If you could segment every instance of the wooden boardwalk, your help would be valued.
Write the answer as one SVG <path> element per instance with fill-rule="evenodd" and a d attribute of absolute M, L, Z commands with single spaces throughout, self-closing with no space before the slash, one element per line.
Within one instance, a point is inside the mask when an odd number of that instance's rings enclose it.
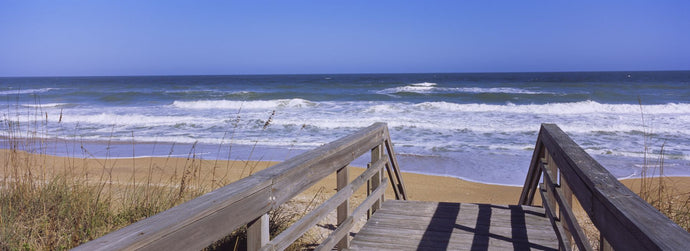
<path fill-rule="evenodd" d="M 558 250 L 559 243 L 551 223 L 544 213 L 544 208 L 528 206 L 508 206 L 484 204 L 432 202 L 388 200 L 373 215 L 352 240 L 350 248 L 354 250 Z"/>
<path fill-rule="evenodd" d="M 262 171 L 75 248 L 81 250 L 200 250 L 229 235 L 243 226 L 247 228 L 246 250 L 284 250 L 318 223 L 326 219 L 330 212 L 337 212 L 337 227 L 315 250 L 346 249 L 363 250 L 570 250 L 576 246 L 578 250 L 595 250 L 574 214 L 572 205 L 577 201 L 599 232 L 598 250 L 690 250 L 690 233 L 673 222 L 622 184 L 554 124 L 542 124 L 523 189 L 518 202 L 519 206 L 507 206 L 484 204 L 409 201 L 386 123 L 376 123 L 352 134 L 294 157 Z M 336 193 L 271 239 L 269 213 L 334 172 L 336 176 Z M 371 160 L 366 170 L 354 179 L 349 174 L 349 166 L 357 157 L 371 153 Z M 357 220 L 363 217 L 370 209 L 376 211 L 351 242 L 349 236 Z M 368 196 L 358 204 L 351 204 L 350 197 L 365 183 Z M 396 200 L 384 200 L 385 189 L 391 186 Z M 534 204 L 536 194 L 540 197 L 541 205 Z"/>

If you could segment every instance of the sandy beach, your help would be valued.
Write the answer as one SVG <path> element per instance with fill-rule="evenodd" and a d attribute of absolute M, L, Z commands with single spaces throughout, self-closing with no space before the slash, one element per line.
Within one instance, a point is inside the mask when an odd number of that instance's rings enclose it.
<path fill-rule="evenodd" d="M 136 200 L 132 193 L 145 193 L 148 197 L 149 191 L 163 191 L 163 193 L 150 193 L 172 204 L 178 204 L 186 200 L 229 184 L 242 178 L 270 167 L 279 162 L 261 161 L 239 161 L 205 160 L 194 158 L 165 158 L 155 157 L 104 159 L 65 157 L 59 157 L 43 154 L 34 154 L 3 149 L 0 154 L 3 164 L 0 168 L 0 185 L 7 185 L 16 180 L 30 181 L 31 187 L 41 183 L 47 184 L 58 177 L 77 186 L 85 184 L 104 190 L 114 202 L 112 209 L 125 208 Z M 410 200 L 472 203 L 484 203 L 508 205 L 518 203 L 522 187 L 487 184 L 472 182 L 453 177 L 437 176 L 403 172 L 403 178 Z M 335 173 L 323 179 L 289 201 L 277 212 L 290 218 L 296 220 L 336 193 L 336 177 Z M 335 212 L 331 213 L 304 236 L 306 243 L 318 243 L 328 235 L 336 221 Z M 686 199 L 690 193 L 690 177 L 664 177 L 666 191 Z M 575 207 L 575 215 L 589 234 L 596 233 L 591 222 L 582 209 Z M 366 198 L 366 184 L 352 195 L 350 205 L 354 208 Z M 634 191 L 639 190 L 640 179 L 630 179 L 621 181 Z M 351 167 L 350 180 L 354 179 L 366 169 L 359 167 Z M 392 189 L 387 187 L 385 199 L 395 199 Z M 361 228 L 365 222 L 363 217 L 355 223 L 354 230 Z M 178 201 L 177 193 L 182 194 L 182 190 L 186 190 L 184 199 Z M 534 204 L 539 205 L 540 201 L 537 195 Z M 589 237 L 595 239 L 595 234 Z M 112 229 L 101 234 L 109 233 Z M 49 244 L 35 244 L 40 246 Z"/>
<path fill-rule="evenodd" d="M 7 163 L 14 161 L 28 164 L 34 177 L 50 177 L 57 175 L 79 179 L 95 184 L 107 183 L 119 185 L 146 184 L 161 186 L 179 186 L 182 177 L 186 175 L 187 185 L 199 187 L 209 191 L 230 183 L 269 167 L 278 162 L 262 161 L 241 161 L 205 160 L 190 158 L 148 158 L 96 159 L 72 158 L 43 155 L 32 155 L 20 152 L 14 154 L 9 150 L 0 150 L 0 158 Z M 505 204 L 517 204 L 522 187 L 487 184 L 472 182 L 452 177 L 437 176 L 403 172 L 403 178 L 411 200 Z M 318 193 L 320 197 L 325 198 L 335 193 L 335 173 L 319 182 L 300 195 L 297 199 L 311 200 Z M 680 193 L 690 193 L 690 177 L 665 177 L 667 186 Z M 639 179 L 628 179 L 621 182 L 635 191 L 639 189 Z M 365 169 L 353 166 L 349 179 L 355 178 Z M 13 169 L 1 168 L 0 173 L 4 177 L 12 176 Z M 386 198 L 395 198 L 391 189 L 387 189 Z M 359 199 L 364 194 L 358 193 L 354 198 Z"/>

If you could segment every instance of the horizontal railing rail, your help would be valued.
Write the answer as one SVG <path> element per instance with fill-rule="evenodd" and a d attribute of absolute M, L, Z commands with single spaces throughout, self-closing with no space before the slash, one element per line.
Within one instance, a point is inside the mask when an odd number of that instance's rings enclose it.
<path fill-rule="evenodd" d="M 690 250 L 690 234 L 661 213 L 625 186 L 588 154 L 555 124 L 543 124 L 540 130 L 529 170 L 519 202 L 522 205 L 533 205 L 535 193 L 538 191 L 541 196 L 543 206 L 554 227 L 562 250 L 570 250 L 572 241 L 581 250 L 593 250 L 587 237 L 575 218 L 572 207 L 573 194 L 600 233 L 599 250 L 608 250 L 612 248 L 618 250 Z"/>
<path fill-rule="evenodd" d="M 386 185 L 391 184 L 397 199 L 407 199 L 405 188 L 394 153 L 386 123 L 376 123 L 355 133 L 294 157 L 262 171 L 165 211 L 113 232 L 75 248 L 75 250 L 130 250 L 135 249 L 158 250 L 196 250 L 204 248 L 223 238 L 242 226 L 248 226 L 247 246 L 249 250 L 281 250 L 288 246 L 333 210 L 337 208 L 338 228 L 321 244 L 320 249 L 328 250 L 335 246 L 340 249 L 349 247 L 348 234 L 355 220 L 369 210 L 376 210 L 382 201 Z M 334 172 L 337 173 L 337 193 L 271 240 L 268 234 L 268 213 Z M 353 160 L 370 151 L 372 159 L 367 170 L 349 183 L 349 165 Z M 354 210 L 350 211 L 349 198 L 363 183 L 368 183 L 368 197 Z M 383 167 L 387 170 L 389 179 L 383 178 Z"/>

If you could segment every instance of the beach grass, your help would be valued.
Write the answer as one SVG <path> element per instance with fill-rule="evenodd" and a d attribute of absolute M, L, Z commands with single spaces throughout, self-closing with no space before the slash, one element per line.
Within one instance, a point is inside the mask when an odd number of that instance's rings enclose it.
<path fill-rule="evenodd" d="M 197 154 L 194 145 L 189 150 L 186 158 L 177 158 L 170 156 L 159 158 L 130 158 L 124 159 L 96 158 L 76 139 L 67 143 L 58 143 L 37 135 L 46 135 L 44 126 L 47 121 L 38 109 L 33 115 L 33 122 L 22 124 L 13 119 L 5 118 L 2 125 L 6 144 L 0 152 L 2 161 L 0 185 L 0 250 L 56 250 L 69 249 L 177 205 L 267 167 L 275 163 L 262 161 L 234 161 L 204 160 Z M 405 178 L 412 200 L 508 204 L 513 204 L 517 202 L 521 188 L 468 182 L 455 178 L 405 173 Z M 688 180 L 663 177 L 663 148 L 656 164 L 650 162 L 641 178 L 624 182 L 642 197 L 688 231 L 690 227 L 690 189 L 678 189 L 677 180 Z M 329 184 L 320 184 L 306 194 L 306 203 L 298 205 L 288 203 L 270 213 L 271 236 L 275 236 L 319 203 L 335 191 L 323 187 L 335 188 L 335 177 L 329 177 L 324 182 Z M 207 249 L 212 250 L 230 249 L 243 250 L 246 237 L 246 229 L 242 228 Z M 50 156 L 47 152 L 48 147 L 67 147 L 80 150 L 81 156 L 62 157 Z M 316 235 L 308 235 L 295 243 L 290 249 L 302 249 L 312 247 L 320 237 Z M 226 134 L 231 142 L 234 137 L 235 126 Z M 265 123 L 264 129 L 270 125 L 272 114 Z M 132 135 L 132 148 L 137 145 Z"/>
<path fill-rule="evenodd" d="M 58 250 L 69 249 L 145 218 L 156 214 L 244 177 L 273 163 L 254 161 L 209 161 L 201 159 L 192 145 L 186 158 L 138 158 L 134 157 L 126 159 L 92 158 L 88 149 L 77 139 L 64 144 L 37 135 L 46 135 L 45 126 L 48 120 L 39 109 L 26 112 L 34 119 L 27 123 L 19 123 L 20 120 L 6 117 L 2 123 L 5 145 L 0 152 L 2 159 L 0 186 L 0 250 Z M 281 208 L 270 212 L 271 231 L 274 236 L 284 229 L 300 215 Z M 54 147 L 67 147 L 80 150 L 82 157 L 58 157 L 48 155 L 45 150 Z M 242 248 L 246 233 L 241 229 L 225 239 L 225 243 L 233 243 L 235 248 Z M 296 247 L 310 244 L 301 240 L 296 243 Z M 210 247 L 225 247 L 222 241 Z M 133 136 L 132 147 L 136 145 Z M 241 168 L 243 174 L 237 174 Z M 271 122 L 266 122 L 265 129 Z"/>

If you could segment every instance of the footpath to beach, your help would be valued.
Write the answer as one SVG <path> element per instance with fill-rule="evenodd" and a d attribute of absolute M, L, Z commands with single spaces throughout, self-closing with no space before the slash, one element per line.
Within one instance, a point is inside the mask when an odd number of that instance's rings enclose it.
<path fill-rule="evenodd" d="M 353 134 L 282 162 L 201 160 L 192 155 L 188 158 L 158 158 L 84 159 L 31 154 L 9 150 L 0 151 L 6 167 L 1 170 L 3 177 L 22 177 L 8 166 L 24 166 L 29 179 L 47 180 L 51 177 L 65 177 L 78 182 L 106 186 L 116 194 L 122 187 L 148 187 L 197 188 L 208 193 L 78 247 L 81 251 L 97 248 L 117 249 L 167 247 L 184 244 L 186 248 L 203 248 L 243 225 L 247 225 L 247 246 L 249 250 L 284 249 L 310 228 L 337 212 L 337 224 L 331 224 L 334 230 L 320 241 L 319 249 L 329 250 L 334 247 L 360 249 L 407 249 L 415 247 L 450 249 L 465 247 L 480 248 L 539 248 L 554 250 L 576 245 L 580 250 L 590 250 L 591 246 L 625 248 L 641 245 L 645 247 L 683 247 L 688 245 L 689 234 L 633 193 L 644 182 L 654 182 L 664 178 L 664 193 L 673 193 L 687 196 L 690 191 L 690 177 L 663 178 L 625 181 L 627 188 L 592 158 L 554 124 L 543 124 L 523 188 L 477 183 L 454 178 L 400 172 L 386 124 L 376 123 Z M 273 239 L 269 237 L 269 212 L 285 204 L 292 210 L 303 211 L 301 218 Z M 367 168 L 348 166 L 355 158 L 370 153 L 371 161 Z M 588 227 L 594 227 L 602 234 L 594 246 Z M 362 226 L 359 219 L 366 213 L 369 220 Z M 640 237 L 635 244 L 625 241 L 633 236 Z M 359 230 L 350 244 L 350 231 Z M 351 210 L 350 203 L 360 206 Z M 648 225 L 656 221 L 661 225 Z"/>

